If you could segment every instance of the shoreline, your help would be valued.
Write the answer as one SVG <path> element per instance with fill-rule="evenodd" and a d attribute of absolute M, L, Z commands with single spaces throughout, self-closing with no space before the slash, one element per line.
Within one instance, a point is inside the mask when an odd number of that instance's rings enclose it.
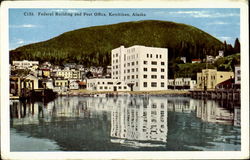
<path fill-rule="evenodd" d="M 189 95 L 192 93 L 186 90 L 173 90 L 155 91 L 90 91 L 82 89 L 83 90 L 72 90 L 58 95 L 78 96 L 97 95 L 107 94 L 110 95 Z"/>

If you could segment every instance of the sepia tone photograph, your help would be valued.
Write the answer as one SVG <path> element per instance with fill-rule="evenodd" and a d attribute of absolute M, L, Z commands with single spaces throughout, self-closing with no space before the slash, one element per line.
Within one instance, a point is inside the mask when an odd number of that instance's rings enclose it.
<path fill-rule="evenodd" d="M 245 159 L 250 147 L 245 144 L 242 128 L 249 132 L 244 125 L 249 126 L 248 118 L 246 124 L 241 120 L 247 118 L 249 110 L 249 104 L 242 100 L 247 94 L 242 95 L 242 90 L 246 91 L 249 87 L 241 79 L 246 79 L 246 75 L 240 74 L 247 72 L 245 60 L 248 49 L 246 45 L 247 38 L 242 33 L 242 24 L 247 14 L 243 14 L 247 5 L 243 0 L 235 3 L 228 3 L 229 7 L 209 7 L 205 5 L 198 7 L 168 7 L 166 2 L 164 6 L 145 3 L 146 7 L 138 5 L 133 6 L 132 2 L 125 3 L 128 7 L 124 7 L 121 2 L 113 6 L 107 2 L 100 8 L 100 2 L 70 4 L 73 6 L 55 5 L 39 6 L 39 3 L 34 3 L 30 6 L 20 3 L 10 3 L 3 9 L 7 12 L 5 16 L 7 24 L 3 27 L 7 32 L 8 45 L 5 45 L 4 56 L 1 55 L 1 97 L 4 92 L 8 102 L 1 100 L 1 115 L 8 118 L 1 122 L 5 129 L 1 128 L 1 148 L 7 148 L 8 155 L 14 155 L 43 153 L 54 156 L 63 153 L 69 159 L 71 151 L 84 155 L 89 154 L 96 158 L 97 153 L 116 155 L 116 158 L 126 158 L 125 154 L 119 157 L 116 153 L 121 154 L 125 152 L 127 156 L 131 153 L 140 153 L 139 157 L 148 159 L 153 157 L 157 159 L 167 158 L 167 154 L 175 155 L 177 151 L 193 153 L 197 153 L 200 157 L 207 158 L 208 150 L 226 157 L 232 155 Z M 9 135 L 5 140 L 8 147 L 3 145 L 3 135 Z M 150 153 L 151 157 L 141 157 L 144 153 Z M 87 158 L 81 155 L 81 159 Z M 2 109 L 3 104 L 6 109 Z"/>

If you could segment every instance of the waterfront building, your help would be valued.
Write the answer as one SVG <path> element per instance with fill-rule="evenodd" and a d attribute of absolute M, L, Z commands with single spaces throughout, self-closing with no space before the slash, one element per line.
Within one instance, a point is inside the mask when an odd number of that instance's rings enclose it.
<path fill-rule="evenodd" d="M 38 78 L 32 75 L 28 75 L 24 77 L 16 76 L 10 76 L 10 94 L 14 96 L 21 96 L 24 92 L 25 91 L 31 90 L 38 89 Z"/>
<path fill-rule="evenodd" d="M 77 81 L 70 81 L 69 84 L 69 89 L 74 90 L 78 90 L 79 89 L 79 85 Z"/>
<path fill-rule="evenodd" d="M 192 59 L 192 63 L 201 63 L 201 59 Z"/>
<path fill-rule="evenodd" d="M 235 84 L 240 84 L 241 82 L 241 70 L 239 65 L 238 65 L 236 66 L 235 67 Z"/>
<path fill-rule="evenodd" d="M 80 71 L 78 70 L 66 68 L 63 70 L 58 70 L 56 71 L 56 75 L 57 77 L 61 77 L 65 79 L 80 79 Z"/>
<path fill-rule="evenodd" d="M 216 85 L 224 81 L 225 81 L 234 77 L 234 73 L 232 72 L 218 71 L 215 69 L 203 69 L 202 72 L 198 73 L 197 74 L 197 84 L 196 88 L 199 89 L 215 89 Z"/>
<path fill-rule="evenodd" d="M 149 47 L 136 45 L 128 48 L 126 48 L 123 46 L 112 50 L 111 58 L 112 68 L 111 77 L 118 80 L 123 81 L 128 85 L 129 85 L 132 91 L 146 91 L 163 90 L 167 90 L 167 82 L 168 76 L 167 78 L 168 68 L 168 48 L 163 48 Z"/>
<path fill-rule="evenodd" d="M 96 78 L 92 79 L 87 79 L 87 90 L 98 91 L 129 91 L 130 89 L 130 87 L 126 84 L 124 83 L 126 82 L 122 81 L 115 79 L 113 79 L 109 78 L 111 79 L 106 78 L 108 79 L 102 78 Z"/>
<path fill-rule="evenodd" d="M 64 92 L 68 90 L 69 86 L 69 81 L 66 79 L 56 79 L 54 80 L 54 84 L 55 88 L 54 86 L 54 91 L 59 92 Z"/>
<path fill-rule="evenodd" d="M 38 78 L 32 75 L 28 75 L 24 77 L 25 83 L 26 83 L 23 87 L 25 88 L 36 89 L 40 88 L 38 86 Z"/>
<path fill-rule="evenodd" d="M 42 79 L 42 84 L 43 88 L 48 89 L 54 89 L 53 80 L 51 79 L 44 79 L 43 81 Z"/>
<path fill-rule="evenodd" d="M 39 65 L 39 62 L 37 61 L 32 61 L 24 60 L 22 61 L 13 61 L 12 63 L 14 67 L 15 65 L 16 69 L 26 69 L 36 65 Z"/>
<path fill-rule="evenodd" d="M 191 78 L 177 78 L 175 79 L 169 79 L 168 82 L 168 89 L 194 89 L 196 86 L 196 80 L 191 80 Z"/>

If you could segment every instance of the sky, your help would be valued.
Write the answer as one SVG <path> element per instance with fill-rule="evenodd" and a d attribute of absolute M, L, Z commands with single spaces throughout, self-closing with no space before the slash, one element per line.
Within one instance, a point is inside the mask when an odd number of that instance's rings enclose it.
<path fill-rule="evenodd" d="M 123 9 L 125 8 L 99 9 L 82 9 L 72 8 L 68 9 L 64 8 L 36 9 L 13 9 L 9 9 L 9 38 L 10 50 L 24 45 L 47 40 L 69 31 L 81 28 L 125 22 L 144 20 L 158 20 L 169 21 L 191 25 L 204 31 L 215 37 L 223 42 L 225 40 L 233 45 L 236 38 L 240 38 L 240 8 L 152 8 L 154 9 L 146 8 L 131 8 Z M 112 17 L 109 13 L 129 14 L 130 16 L 117 15 Z M 133 13 L 143 14 L 145 16 L 133 16 Z M 104 13 L 107 16 L 103 16 Z"/>

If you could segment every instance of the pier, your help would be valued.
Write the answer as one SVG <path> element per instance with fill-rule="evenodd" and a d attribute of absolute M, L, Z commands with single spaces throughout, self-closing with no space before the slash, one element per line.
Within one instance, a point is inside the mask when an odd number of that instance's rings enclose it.
<path fill-rule="evenodd" d="M 225 100 L 236 101 L 240 101 L 240 90 L 238 89 L 217 89 L 215 90 L 196 90 L 190 91 L 191 93 L 191 97 L 196 98 L 205 98 L 217 100 Z"/>

